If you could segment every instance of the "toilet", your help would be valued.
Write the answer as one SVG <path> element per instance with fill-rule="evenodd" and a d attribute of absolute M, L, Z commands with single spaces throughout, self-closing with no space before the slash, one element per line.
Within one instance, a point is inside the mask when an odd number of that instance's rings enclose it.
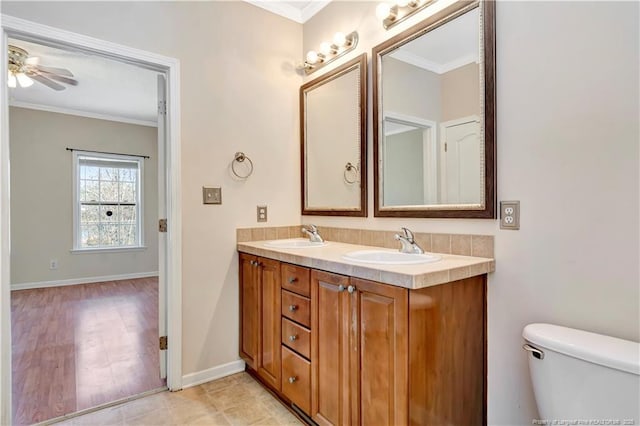
<path fill-rule="evenodd" d="M 640 425 L 640 343 L 620 339 L 612 337 L 550 324 L 537 323 L 526 325 L 522 334 L 526 342 L 523 348 L 528 352 L 529 368 L 540 419 L 549 423 L 540 422 L 537 424 L 554 424 L 553 421 L 586 421 L 590 423 L 572 423 L 576 424 L 603 424 Z"/>

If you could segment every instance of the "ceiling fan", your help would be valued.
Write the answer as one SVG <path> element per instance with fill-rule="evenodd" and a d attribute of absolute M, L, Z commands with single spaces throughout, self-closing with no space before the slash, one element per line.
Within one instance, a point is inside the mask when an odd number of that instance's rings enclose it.
<path fill-rule="evenodd" d="M 68 69 L 43 66 L 38 64 L 38 58 L 34 57 L 30 57 L 27 51 L 17 46 L 8 45 L 8 87 L 13 88 L 18 86 L 23 87 L 28 87 L 32 85 L 34 80 L 54 90 L 59 91 L 64 90 L 65 86 L 59 83 L 63 83 L 74 86 L 78 84 L 78 81 L 74 79 L 74 75 Z"/>

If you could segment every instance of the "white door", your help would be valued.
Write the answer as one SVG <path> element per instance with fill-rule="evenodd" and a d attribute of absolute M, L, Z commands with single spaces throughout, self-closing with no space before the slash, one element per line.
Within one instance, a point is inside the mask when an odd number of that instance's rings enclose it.
<path fill-rule="evenodd" d="M 157 125 L 158 151 L 158 219 L 167 218 L 166 197 L 167 169 L 165 160 L 167 145 L 165 140 L 166 132 L 166 107 L 167 95 L 166 80 L 164 75 L 158 74 L 158 121 Z M 158 293 L 159 297 L 158 316 L 158 322 L 159 336 L 167 336 L 166 311 L 167 278 L 166 269 L 167 232 L 159 232 L 158 239 L 158 274 Z M 167 350 L 160 350 L 160 378 L 166 378 L 167 374 L 166 361 L 167 363 Z"/>
<path fill-rule="evenodd" d="M 480 157 L 481 153 L 480 140 L 480 128 L 478 118 L 474 116 L 458 120 L 441 123 L 441 129 L 442 181 L 442 202 L 446 204 L 479 204 L 481 200 L 480 169 Z"/>

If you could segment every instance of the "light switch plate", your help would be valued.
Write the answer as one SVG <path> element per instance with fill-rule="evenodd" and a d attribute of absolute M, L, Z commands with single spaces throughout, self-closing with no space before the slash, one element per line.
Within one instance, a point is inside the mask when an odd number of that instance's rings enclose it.
<path fill-rule="evenodd" d="M 220 187 L 203 187 L 203 204 L 222 204 L 221 189 Z"/>
<path fill-rule="evenodd" d="M 265 205 L 259 206 L 261 205 L 257 206 L 257 222 L 267 222 L 267 206 Z"/>
<path fill-rule="evenodd" d="M 520 228 L 520 201 L 500 201 L 500 229 L 519 230 Z"/>

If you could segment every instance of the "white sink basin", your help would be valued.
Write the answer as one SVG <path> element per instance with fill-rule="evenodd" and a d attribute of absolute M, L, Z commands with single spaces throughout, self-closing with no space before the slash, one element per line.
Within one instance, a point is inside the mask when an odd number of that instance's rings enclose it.
<path fill-rule="evenodd" d="M 294 249 L 303 248 L 309 248 L 326 246 L 328 244 L 325 242 L 311 242 L 310 240 L 303 238 L 296 238 L 292 239 L 275 240 L 269 241 L 263 243 L 265 247 L 278 248 L 285 249 L 290 248 Z"/>
<path fill-rule="evenodd" d="M 368 250 L 348 252 L 342 256 L 344 260 L 363 263 L 372 264 L 397 265 L 408 265 L 429 263 L 441 260 L 441 257 L 433 254 L 424 254 L 402 253 L 398 251 Z"/>

